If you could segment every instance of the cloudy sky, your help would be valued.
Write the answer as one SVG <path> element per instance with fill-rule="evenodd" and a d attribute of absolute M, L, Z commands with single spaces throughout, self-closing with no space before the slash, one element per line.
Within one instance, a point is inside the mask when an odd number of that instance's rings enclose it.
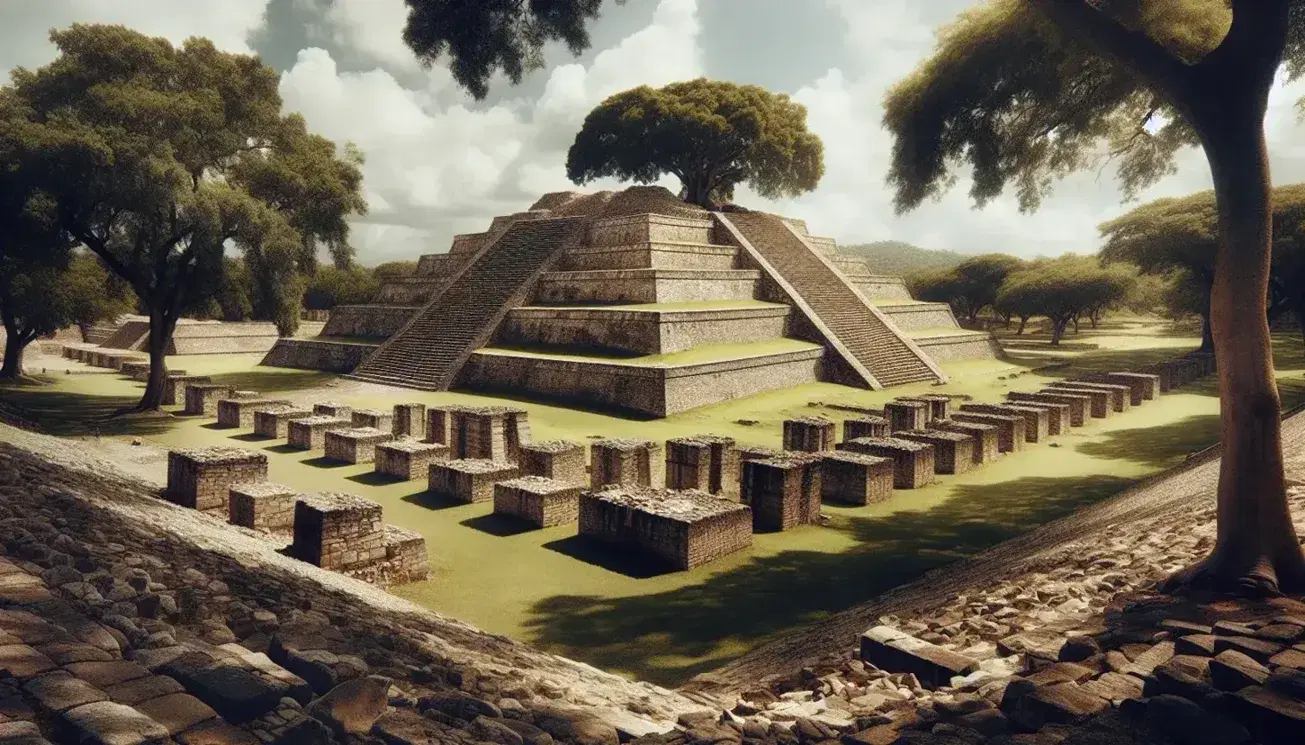
<path fill-rule="evenodd" d="M 455 87 L 446 69 L 423 70 L 400 41 L 406 12 L 401 0 L 0 0 L 0 67 L 40 66 L 54 57 L 47 30 L 77 22 L 116 22 L 179 42 L 191 35 L 207 36 L 223 49 L 257 53 L 281 73 L 280 90 L 288 110 L 302 111 L 312 129 L 341 143 L 352 140 L 366 154 L 365 185 L 372 214 L 355 224 L 354 241 L 364 264 L 447 250 L 452 234 L 485 230 L 492 216 L 523 210 L 544 192 L 576 188 L 565 179 L 565 153 L 588 110 L 608 95 L 641 84 L 658 85 L 700 76 L 753 84 L 790 94 L 809 109 L 808 124 L 825 142 L 827 174 L 816 191 L 797 200 L 771 205 L 741 190 L 737 201 L 807 220 L 813 232 L 847 243 L 892 239 L 965 252 L 1003 251 L 1028 256 L 1096 250 L 1096 225 L 1123 210 L 1111 172 L 1081 174 L 1063 183 L 1036 215 L 1022 215 L 1009 197 L 975 211 L 967 200 L 964 180 L 944 199 L 897 218 L 884 180 L 892 141 L 880 126 L 882 97 L 887 89 L 930 53 L 934 30 L 973 4 L 972 0 L 629 0 L 622 6 L 609 1 L 593 31 L 594 49 L 576 59 L 563 49 L 549 50 L 548 65 L 514 88 L 500 79 L 485 102 L 475 102 Z M 1305 85 L 1277 88 L 1268 120 L 1276 183 L 1305 180 L 1305 124 L 1298 123 L 1294 106 Z M 1145 199 L 1209 188 L 1208 170 L 1198 152 L 1184 154 L 1179 172 L 1143 195 Z"/>

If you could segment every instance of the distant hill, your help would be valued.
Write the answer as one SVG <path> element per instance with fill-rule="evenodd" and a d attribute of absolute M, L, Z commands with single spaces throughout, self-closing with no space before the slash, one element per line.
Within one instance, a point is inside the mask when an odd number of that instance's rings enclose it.
<path fill-rule="evenodd" d="M 869 243 L 840 246 L 840 252 L 854 255 L 864 258 L 874 273 L 895 276 L 904 276 L 920 269 L 942 269 L 956 266 L 970 256 L 950 250 L 926 249 L 903 242 L 890 240 Z"/>

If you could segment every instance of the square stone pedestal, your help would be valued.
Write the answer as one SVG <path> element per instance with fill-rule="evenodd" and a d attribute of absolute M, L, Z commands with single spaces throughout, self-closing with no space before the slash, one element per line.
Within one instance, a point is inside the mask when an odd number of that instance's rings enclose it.
<path fill-rule="evenodd" d="M 896 400 L 885 403 L 884 408 L 885 416 L 889 419 L 891 431 L 912 430 L 918 430 L 927 427 L 931 410 L 929 402 L 914 400 Z"/>
<path fill-rule="evenodd" d="M 736 449 L 740 463 L 753 460 L 765 460 L 777 457 L 785 454 L 785 451 L 775 449 L 763 446 L 747 445 L 740 445 Z"/>
<path fill-rule="evenodd" d="M 911 398 L 928 403 L 930 407 L 930 421 L 941 420 L 949 418 L 953 407 L 953 397 L 943 394 L 923 394 Z"/>
<path fill-rule="evenodd" d="M 428 488 L 430 492 L 464 503 L 490 502 L 494 497 L 494 487 L 496 483 L 519 477 L 519 467 L 515 464 L 479 459 L 460 459 L 430 464 L 428 472 Z"/>
<path fill-rule="evenodd" d="M 1018 405 L 1033 404 L 1051 404 L 1067 406 L 1069 413 L 1069 425 L 1073 427 L 1081 427 L 1090 416 L 1091 408 L 1091 397 L 1087 395 L 1080 395 L 1067 392 L 1061 393 L 1053 393 L 1048 388 L 1046 392 L 1038 393 L 1008 392 L 1006 397 L 1010 402 Z"/>
<path fill-rule="evenodd" d="M 253 412 L 253 424 L 254 434 L 263 437 L 273 439 L 282 439 L 288 437 L 289 425 L 290 421 L 312 416 L 312 410 L 290 404 L 261 407 Z"/>
<path fill-rule="evenodd" d="M 429 442 L 448 445 L 452 443 L 451 430 L 454 412 L 467 407 L 452 405 L 428 406 L 426 413 L 426 438 Z"/>
<path fill-rule="evenodd" d="M 820 465 L 822 501 L 858 505 L 864 505 L 887 500 L 893 495 L 895 463 L 892 459 L 843 450 L 825 454 Z"/>
<path fill-rule="evenodd" d="M 1043 390 L 1044 393 L 1059 394 L 1064 395 L 1069 394 L 1087 397 L 1090 401 L 1089 413 L 1092 418 L 1108 418 L 1113 411 L 1112 398 L 1112 393 L 1107 390 L 1063 384 L 1053 384 Z"/>
<path fill-rule="evenodd" d="M 540 528 L 578 523 L 579 498 L 583 488 L 577 483 L 536 476 L 524 476 L 495 484 L 493 498 L 495 514 L 506 515 L 523 519 Z"/>
<path fill-rule="evenodd" d="M 1022 415 L 988 414 L 973 412 L 959 411 L 952 414 L 952 421 L 977 423 L 995 425 L 998 429 L 998 448 L 1001 453 L 1023 451 L 1026 440 L 1026 420 Z"/>
<path fill-rule="evenodd" d="M 335 402 L 321 402 L 313 405 L 313 414 L 316 416 L 322 416 L 339 419 L 351 420 L 353 410 L 351 406 Z"/>
<path fill-rule="evenodd" d="M 425 538 L 418 533 L 385 523 L 382 530 L 385 549 L 385 565 L 382 571 L 382 583 L 387 586 L 399 585 L 425 580 L 429 574 L 429 560 Z"/>
<path fill-rule="evenodd" d="M 845 420 L 843 424 L 843 441 L 866 437 L 884 437 L 890 434 L 890 424 L 888 418 L 870 415 L 864 415 Z"/>
<path fill-rule="evenodd" d="M 268 482 L 239 484 L 231 487 L 229 491 L 229 523 L 280 537 L 289 537 L 293 535 L 295 506 L 300 493 L 289 487 Z"/>
<path fill-rule="evenodd" d="M 737 501 L 739 497 L 740 461 L 733 438 L 710 435 L 670 439 L 666 444 L 666 488 L 682 490 L 693 489 Z"/>
<path fill-rule="evenodd" d="M 374 462 L 376 445 L 392 441 L 394 437 L 390 432 L 373 427 L 357 427 L 348 429 L 327 431 L 325 435 L 325 455 L 327 459 L 354 464 Z"/>
<path fill-rule="evenodd" d="M 168 478 L 165 498 L 173 503 L 206 512 L 217 513 L 225 520 L 229 514 L 229 492 L 232 485 L 266 481 L 268 462 L 266 454 L 231 447 L 209 447 L 197 449 L 170 451 L 168 457 Z"/>
<path fill-rule="evenodd" d="M 752 542 L 752 519 L 748 507 L 697 491 L 672 491 L 642 487 L 618 487 L 596 492 L 585 492 L 580 496 L 579 535 L 635 551 L 680 570 L 687 570 L 707 563 L 714 559 L 749 547 Z"/>
<path fill-rule="evenodd" d="M 831 421 L 816 417 L 800 417 L 783 421 L 783 446 L 785 451 L 812 452 L 823 452 L 833 450 L 835 442 L 835 424 Z"/>
<path fill-rule="evenodd" d="M 148 377 L 150 366 L 149 361 L 128 361 L 122 363 L 118 371 L 123 375 L 136 380 L 142 380 Z"/>
<path fill-rule="evenodd" d="M 325 449 L 325 436 L 328 431 L 351 429 L 351 420 L 318 415 L 290 421 L 288 425 L 288 446 L 306 451 L 320 451 Z"/>
<path fill-rule="evenodd" d="M 254 426 L 254 415 L 257 410 L 272 407 L 291 406 L 290 401 L 256 398 L 254 399 L 224 399 L 218 401 L 217 412 L 217 423 L 219 427 L 248 429 Z"/>
<path fill-rule="evenodd" d="M 430 463 L 447 459 L 447 446 L 423 442 L 409 438 L 402 438 L 394 441 L 378 443 L 374 447 L 375 472 L 404 482 L 428 476 Z"/>
<path fill-rule="evenodd" d="M 392 419 L 393 434 L 397 437 L 410 437 L 420 440 L 426 438 L 426 405 L 421 403 L 404 403 L 394 405 Z"/>
<path fill-rule="evenodd" d="M 595 489 L 614 484 L 632 486 L 661 487 L 664 475 L 662 465 L 662 445 L 651 441 L 632 439 L 605 439 L 594 441 L 591 446 L 591 485 Z"/>
<path fill-rule="evenodd" d="M 521 445 L 530 442 L 530 435 L 527 411 L 520 409 L 492 407 L 460 407 L 451 411 L 451 423 L 449 427 L 450 458 L 494 460 L 511 463 L 518 463 Z"/>
<path fill-rule="evenodd" d="M 969 437 L 971 441 L 971 453 L 972 465 L 982 465 L 996 460 L 1000 457 L 999 442 L 999 429 L 996 425 L 971 422 L 962 422 L 949 419 L 931 422 L 929 430 L 938 430 L 958 433 Z"/>
<path fill-rule="evenodd" d="M 185 389 L 187 385 L 211 383 L 211 377 L 200 375 L 188 375 L 170 371 L 164 382 L 163 404 L 168 405 L 185 405 Z"/>
<path fill-rule="evenodd" d="M 1147 401 L 1156 399 L 1160 395 L 1159 376 L 1152 374 L 1128 372 L 1116 372 L 1084 376 L 1082 380 L 1090 382 L 1099 382 L 1126 385 L 1130 388 L 1130 403 L 1134 406 L 1140 405 Z"/>
<path fill-rule="evenodd" d="M 801 524 L 819 524 L 822 492 L 821 455 L 810 453 L 787 453 L 768 460 L 747 461 L 743 463 L 741 501 L 752 508 L 753 529 L 757 531 L 783 531 Z"/>
<path fill-rule="evenodd" d="M 936 480 L 934 461 L 934 447 L 928 444 L 894 437 L 888 438 L 859 438 L 842 444 L 841 448 L 848 451 L 892 459 L 894 463 L 894 489 L 913 489 L 928 485 Z"/>
<path fill-rule="evenodd" d="M 1050 413 L 1047 409 L 1016 404 L 983 404 L 965 404 L 961 406 L 961 412 L 968 414 L 973 413 L 1018 416 L 1025 418 L 1025 441 L 1033 443 L 1044 441 L 1051 434 L 1050 419 Z"/>
<path fill-rule="evenodd" d="M 393 413 L 372 409 L 356 409 L 350 415 L 353 426 L 357 428 L 371 428 L 393 434 Z"/>
<path fill-rule="evenodd" d="M 234 389 L 228 385 L 208 383 L 190 383 L 185 385 L 185 403 L 184 414 L 193 415 L 216 416 L 218 408 L 218 402 L 223 399 L 230 398 Z"/>
<path fill-rule="evenodd" d="M 542 442 L 523 444 L 520 451 L 519 462 L 521 473 L 525 476 L 536 476 L 581 485 L 588 483 L 585 445 L 564 440 L 553 440 Z"/>
<path fill-rule="evenodd" d="M 974 440 L 967 434 L 931 428 L 927 430 L 896 432 L 893 437 L 931 445 L 934 449 L 934 469 L 937 474 L 955 475 L 970 471 L 974 461 L 973 454 Z"/>
<path fill-rule="evenodd" d="M 296 503 L 291 554 L 297 558 L 325 569 L 344 571 L 361 568 L 382 561 L 386 558 L 386 545 L 381 519 L 383 510 L 379 504 L 353 495 L 341 493 L 318 493 L 300 497 Z"/>
<path fill-rule="evenodd" d="M 1051 389 L 1105 391 L 1109 396 L 1109 405 L 1112 412 L 1122 413 L 1128 411 L 1131 407 L 1132 392 L 1130 386 L 1107 383 L 1098 383 L 1082 381 L 1057 381 L 1048 385 Z"/>

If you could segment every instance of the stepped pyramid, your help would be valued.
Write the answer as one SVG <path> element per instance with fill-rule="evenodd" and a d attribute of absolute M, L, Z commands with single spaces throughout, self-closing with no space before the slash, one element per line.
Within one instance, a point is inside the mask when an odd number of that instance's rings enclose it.
<path fill-rule="evenodd" d="M 996 347 L 988 333 L 962 331 L 946 304 L 914 302 L 900 278 L 873 275 L 863 260 L 840 254 L 834 240 L 809 235 L 804 222 L 758 212 L 709 212 L 684 203 L 660 187 L 635 187 L 619 192 L 548 194 L 525 212 L 495 219 L 485 233 L 456 236 L 449 253 L 421 257 L 417 275 L 386 283 L 375 304 L 335 308 L 320 338 L 281 340 L 263 364 L 336 370 L 360 380 L 426 390 L 457 388 L 535 395 L 662 416 L 708 404 L 808 382 L 829 381 L 868 389 L 947 379 L 938 362 L 993 355 Z"/>

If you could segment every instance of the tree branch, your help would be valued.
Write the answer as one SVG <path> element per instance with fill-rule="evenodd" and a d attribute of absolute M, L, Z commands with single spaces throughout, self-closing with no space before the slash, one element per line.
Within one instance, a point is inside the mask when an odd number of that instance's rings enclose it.
<path fill-rule="evenodd" d="M 1288 35 L 1289 17 L 1292 0 L 1230 0 L 1233 16 L 1229 31 L 1216 49 L 1207 55 L 1196 67 L 1215 74 L 1221 73 L 1248 74 L 1260 85 L 1270 85 L 1281 62 Z M 1254 65 L 1256 69 L 1246 70 L 1248 64 Z"/>
<path fill-rule="evenodd" d="M 1080 40 L 1102 55 L 1139 74 L 1158 88 L 1172 94 L 1185 87 L 1191 77 L 1190 68 L 1168 52 L 1158 43 L 1142 31 L 1127 28 L 1098 9 L 1088 0 L 1028 0 L 1029 4 L 1055 24 L 1068 38 Z"/>

